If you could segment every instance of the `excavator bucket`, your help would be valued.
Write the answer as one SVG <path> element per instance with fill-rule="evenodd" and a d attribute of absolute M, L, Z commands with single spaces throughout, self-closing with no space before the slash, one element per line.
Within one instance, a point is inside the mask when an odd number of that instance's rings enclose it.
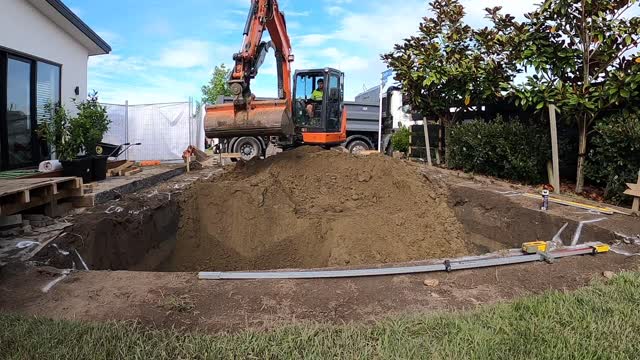
<path fill-rule="evenodd" d="M 210 138 L 236 137 L 243 136 L 286 136 L 294 134 L 294 125 L 288 109 L 287 100 L 274 100 L 266 101 L 252 101 L 249 110 L 235 106 L 233 103 L 225 104 L 211 105 L 206 107 L 205 128 L 205 134 Z"/>

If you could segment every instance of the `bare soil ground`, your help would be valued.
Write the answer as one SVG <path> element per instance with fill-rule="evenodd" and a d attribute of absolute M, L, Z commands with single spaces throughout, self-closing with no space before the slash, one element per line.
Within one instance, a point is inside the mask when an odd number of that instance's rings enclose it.
<path fill-rule="evenodd" d="M 572 222 L 564 239 L 570 241 L 578 222 L 603 217 L 607 219 L 584 227 L 589 239 L 616 243 L 618 253 L 640 254 L 640 222 L 637 217 L 600 215 L 556 205 L 547 213 L 536 211 L 539 202 L 513 194 L 530 188 L 433 168 L 428 169 L 390 159 L 354 157 L 345 162 L 334 161 L 332 152 L 301 150 L 312 166 L 321 168 L 317 174 L 296 174 L 274 160 L 247 164 L 212 181 L 202 179 L 212 176 L 212 172 L 185 175 L 139 194 L 128 195 L 72 220 L 77 224 L 71 231 L 79 235 L 63 238 L 66 245 L 76 245 L 92 268 L 100 268 L 99 262 L 104 261 L 104 268 L 135 269 L 134 251 L 127 251 L 127 243 L 112 225 L 121 222 L 123 231 L 132 235 L 128 241 L 143 245 L 154 239 L 145 237 L 147 223 L 159 237 L 171 212 L 190 211 L 184 207 L 189 199 L 197 199 L 178 232 L 178 241 L 192 241 L 194 229 L 203 228 L 207 235 L 192 243 L 189 251 L 175 254 L 187 263 L 191 257 L 196 265 L 190 271 L 202 267 L 234 268 L 229 259 L 213 259 L 205 250 L 225 251 L 241 260 L 241 267 L 269 268 L 283 264 L 305 264 L 297 257 L 306 253 L 318 254 L 307 266 L 346 265 L 382 261 L 398 261 L 463 254 L 470 251 L 470 244 L 461 242 L 470 226 L 458 223 L 458 217 L 486 230 L 487 241 L 549 240 L 564 222 Z M 601 277 L 604 271 L 637 270 L 640 261 L 639 257 L 610 254 L 561 259 L 552 264 L 538 263 L 446 273 L 368 278 L 283 281 L 199 281 L 193 272 L 154 272 L 108 271 L 73 272 L 45 293 L 41 289 L 59 277 L 59 270 L 18 264 L 0 269 L 0 312 L 92 321 L 119 320 L 140 321 L 147 326 L 216 332 L 233 331 L 250 328 L 262 329 L 305 321 L 329 323 L 368 322 L 394 315 L 469 309 L 484 304 L 504 301 L 553 289 L 563 291 L 573 290 Z M 249 247 L 236 242 L 252 234 L 242 226 L 232 227 L 231 219 L 236 219 L 246 226 L 256 223 L 264 230 L 279 224 L 288 237 L 275 239 L 280 247 L 267 247 L 264 242 L 270 238 L 255 238 Z M 319 242 L 326 241 L 326 233 L 350 235 L 367 245 L 326 242 L 328 249 L 296 247 L 289 237 L 305 234 Z M 408 242 L 395 246 L 362 237 L 362 231 L 373 231 L 388 239 L 405 228 Z M 431 228 L 427 221 L 403 222 L 404 216 L 438 220 L 440 215 L 445 216 L 443 227 Z M 333 184 L 334 177 L 346 177 L 352 185 L 346 187 Z M 291 255 L 269 262 L 268 258 L 282 250 Z M 411 248 L 416 240 L 428 241 L 435 246 Z M 233 211 L 219 214 L 215 208 L 222 203 Z M 423 285 L 425 279 L 437 279 L 440 283 L 431 287 Z M 153 216 L 144 211 L 162 208 L 162 214 Z M 296 151 L 278 156 L 292 156 L 291 161 L 296 162 Z M 395 217 L 410 206 L 414 212 Z M 439 251 L 452 240 L 452 250 Z M 181 204 L 173 204 L 168 200 L 177 198 Z M 267 209 L 279 215 L 270 218 Z M 329 156 L 318 164 L 312 163 L 325 156 Z M 117 247 L 105 247 L 111 240 Z M 410 251 L 424 252 L 411 257 Z M 469 206 L 473 198 L 479 206 Z M 252 205 L 247 218 L 246 205 Z M 354 250 L 366 255 L 358 258 Z"/>
<path fill-rule="evenodd" d="M 74 273 L 45 294 L 40 289 L 56 277 L 52 274 L 33 269 L 13 275 L 5 273 L 0 282 L 0 311 L 42 316 L 58 319 L 70 319 L 90 321 L 139 321 L 149 327 L 174 328 L 212 332 L 232 332 L 245 329 L 265 329 L 304 322 L 339 324 L 354 322 L 367 323 L 391 316 L 472 309 L 483 304 L 490 304 L 550 290 L 569 291 L 587 285 L 594 279 L 602 279 L 603 271 L 635 270 L 640 262 L 637 257 L 627 257 L 611 253 L 605 255 L 563 259 L 554 264 L 538 263 L 446 273 L 434 273 L 426 275 L 397 276 L 345 279 L 259 281 L 198 281 L 195 273 L 85 272 Z M 428 287 L 423 284 L 424 279 L 435 279 L 439 281 L 438 286 Z"/>
<path fill-rule="evenodd" d="M 197 183 L 181 201 L 182 215 L 175 253 L 164 270 L 177 271 L 205 271 L 298 268 L 390 263 L 431 258 L 452 257 L 469 254 L 470 250 L 463 238 L 464 230 L 448 203 L 448 190 L 444 183 L 427 181 L 419 172 L 419 165 L 382 156 L 357 156 L 342 152 L 303 147 L 268 159 L 242 164 L 214 181 Z"/>

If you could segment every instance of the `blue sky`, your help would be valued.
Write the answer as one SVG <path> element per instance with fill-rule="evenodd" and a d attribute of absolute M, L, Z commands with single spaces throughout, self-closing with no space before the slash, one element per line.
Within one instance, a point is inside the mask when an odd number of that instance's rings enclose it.
<path fill-rule="evenodd" d="M 242 32 L 250 0 L 184 0 L 178 1 L 156 0 L 65 0 L 66 4 L 114 48 L 110 55 L 91 58 L 89 64 L 89 88 L 99 91 L 102 102 L 122 103 L 126 100 L 134 104 L 161 102 L 184 101 L 190 97 L 200 98 L 200 88 L 209 78 L 213 68 L 221 63 L 231 65 L 233 53 L 238 51 L 242 40 Z M 346 98 L 351 99 L 365 88 L 376 86 L 385 67 L 379 59 L 380 54 L 390 50 L 394 44 L 415 33 L 421 18 L 427 14 L 427 0 L 322 0 L 318 1 L 280 0 L 280 7 L 285 13 L 296 59 L 294 69 L 325 67 L 334 67 L 346 72 Z M 474 26 L 485 25 L 482 8 L 500 5 L 508 12 L 518 16 L 533 8 L 535 0 L 462 0 L 468 12 L 467 21 Z M 273 58 L 269 56 L 256 80 L 252 84 L 252 90 L 259 96 L 276 96 L 276 72 Z"/>

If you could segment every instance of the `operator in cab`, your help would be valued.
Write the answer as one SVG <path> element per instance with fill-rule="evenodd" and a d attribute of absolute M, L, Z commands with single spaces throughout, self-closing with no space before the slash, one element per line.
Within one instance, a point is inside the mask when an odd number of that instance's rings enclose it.
<path fill-rule="evenodd" d="M 314 114 L 314 108 L 318 103 L 322 102 L 324 93 L 324 80 L 320 78 L 317 82 L 317 88 L 312 92 L 310 100 L 313 102 L 309 103 L 306 108 L 309 118 L 313 118 Z"/>

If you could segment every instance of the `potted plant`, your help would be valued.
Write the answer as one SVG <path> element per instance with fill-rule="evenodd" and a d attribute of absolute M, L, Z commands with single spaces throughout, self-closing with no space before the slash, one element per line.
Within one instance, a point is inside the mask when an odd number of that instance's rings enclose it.
<path fill-rule="evenodd" d="M 102 140 L 104 135 L 108 130 L 111 122 L 107 115 L 106 107 L 102 106 L 98 101 L 98 96 L 96 91 L 89 94 L 88 99 L 76 105 L 78 112 L 76 118 L 72 121 L 74 129 L 81 133 L 81 145 L 84 152 L 92 157 L 93 163 L 93 180 L 98 181 L 106 179 L 108 155 L 99 154 L 95 151 L 97 146 Z"/>
<path fill-rule="evenodd" d="M 76 120 L 70 116 L 66 109 L 61 105 L 49 103 L 45 105 L 45 111 L 47 115 L 43 122 L 39 126 L 37 132 L 48 144 L 54 148 L 57 158 L 61 163 L 63 167 L 63 175 L 68 176 L 81 177 L 86 182 L 92 181 L 92 170 L 93 166 L 91 158 L 77 156 L 82 150 L 83 137 L 79 127 L 75 125 Z"/>

